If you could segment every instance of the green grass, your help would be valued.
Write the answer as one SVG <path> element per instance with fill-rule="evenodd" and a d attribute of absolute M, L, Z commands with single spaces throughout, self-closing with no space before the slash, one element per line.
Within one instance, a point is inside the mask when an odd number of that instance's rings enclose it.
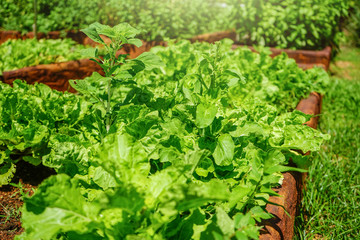
<path fill-rule="evenodd" d="M 296 239 L 360 239 L 360 118 L 360 49 L 356 49 L 347 47 L 343 51 L 336 59 L 335 63 L 332 67 L 333 75 L 331 79 L 331 84 L 324 98 L 323 105 L 322 114 L 320 122 L 320 130 L 331 135 L 331 140 L 324 144 L 323 148 L 318 154 L 314 154 L 312 166 L 310 167 L 306 190 L 304 192 L 300 216 L 296 220 L 297 224 L 296 229 L 297 234 Z M 347 62 L 346 67 L 339 67 L 339 61 Z"/>
<path fill-rule="evenodd" d="M 345 79 L 349 80 L 360 81 L 360 48 L 355 48 L 347 46 L 345 46 L 341 48 L 341 53 L 337 56 L 336 57 L 334 62 L 331 66 L 331 71 L 334 76 Z"/>

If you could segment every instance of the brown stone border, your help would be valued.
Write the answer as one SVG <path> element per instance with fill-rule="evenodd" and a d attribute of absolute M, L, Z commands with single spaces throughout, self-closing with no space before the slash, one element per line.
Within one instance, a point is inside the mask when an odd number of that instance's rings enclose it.
<path fill-rule="evenodd" d="M 283 172 L 284 179 L 282 185 L 274 190 L 281 196 L 279 197 L 270 197 L 269 201 L 283 206 L 283 208 L 275 205 L 268 204 L 266 208 L 268 212 L 272 214 L 274 217 L 262 223 L 264 227 L 261 231 L 260 240 L 291 240 L 294 235 L 294 228 L 295 218 L 297 215 L 301 201 L 302 190 L 304 186 L 304 179 L 306 175 L 298 172 Z M 317 115 L 321 113 L 322 97 L 319 93 L 312 92 L 309 97 L 300 101 L 296 109 L 305 113 L 315 115 L 312 119 L 305 124 L 315 129 L 317 128 L 318 120 L 319 117 Z M 285 213 L 285 209 L 289 213 L 290 217 Z"/>

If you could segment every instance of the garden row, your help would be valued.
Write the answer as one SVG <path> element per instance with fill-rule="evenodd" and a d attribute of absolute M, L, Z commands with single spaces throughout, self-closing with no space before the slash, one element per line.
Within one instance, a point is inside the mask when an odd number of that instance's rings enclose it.
<path fill-rule="evenodd" d="M 264 210 L 271 203 L 270 196 L 279 196 L 272 188 L 281 185 L 284 179 L 281 171 L 304 171 L 290 165 L 304 167 L 307 163 L 308 156 L 299 154 L 318 150 L 322 142 L 327 136 L 303 124 L 312 117 L 294 110 L 301 98 L 308 96 L 313 91 L 321 92 L 328 81 L 327 73 L 318 67 L 304 71 L 298 67 L 295 61 L 282 54 L 272 59 L 267 50 L 258 49 L 258 54 L 246 48 L 233 49 L 232 40 L 224 40 L 215 44 L 203 43 L 192 44 L 188 41 L 169 42 L 167 47 L 155 47 L 134 59 L 126 59 L 126 55 L 118 53 L 125 43 L 140 46 L 142 41 L 134 38 L 138 31 L 125 23 L 112 28 L 94 23 L 84 31 L 92 40 L 106 46 L 102 51 L 88 49 L 82 50 L 102 67 L 104 77 L 97 73 L 86 79 L 69 81 L 79 94 L 57 92 L 42 84 L 29 85 L 16 79 L 13 87 L 1 83 L 0 109 L 1 183 L 5 184 L 10 181 L 15 171 L 16 162 L 25 161 L 35 165 L 42 164 L 56 170 L 57 174 L 44 181 L 39 187 L 34 196 L 26 199 L 22 214 L 22 221 L 25 232 L 18 239 L 231 239 L 258 238 L 261 222 L 273 217 Z M 99 34 L 107 36 L 111 41 L 106 44 Z"/>
<path fill-rule="evenodd" d="M 80 51 L 90 47 L 84 47 L 73 42 L 68 39 L 60 40 L 49 40 L 63 37 L 60 32 L 53 32 L 46 34 L 39 34 L 40 42 L 33 39 L 33 35 L 28 35 L 22 36 L 19 32 L 9 31 L 2 31 L 0 34 L 0 42 L 4 42 L 0 47 L 1 57 L 0 68 L 1 78 L 4 83 L 11 83 L 16 79 L 21 79 L 25 80 L 29 83 L 40 82 L 48 85 L 55 89 L 62 91 L 74 91 L 68 84 L 68 79 L 80 79 L 90 76 L 93 71 L 102 72 L 101 68 L 93 62 L 86 59 L 78 61 L 81 57 Z M 299 66 L 305 69 L 311 68 L 315 66 L 321 67 L 327 70 L 329 66 L 331 57 L 331 48 L 328 47 L 320 51 L 300 50 L 293 50 L 270 48 L 269 54 L 274 57 L 284 52 L 290 57 L 296 60 Z M 125 45 L 119 53 L 128 54 L 130 58 L 134 58 L 158 45 L 166 46 L 168 42 L 160 41 L 146 42 L 142 40 L 143 46 Z M 215 32 L 215 33 L 199 35 L 188 39 L 192 42 L 203 41 L 213 43 L 224 38 L 235 40 L 236 36 L 233 32 Z M 81 32 L 69 31 L 65 36 L 81 44 L 93 46 L 97 44 Z M 242 46 L 237 44 L 233 44 L 232 48 L 234 49 Z M 52 62 L 62 62 L 47 65 L 42 65 Z M 258 50 L 250 46 L 253 51 Z M 22 40 L 10 40 L 12 39 L 24 39 Z M 71 60 L 73 61 L 63 62 L 66 60 Z"/>

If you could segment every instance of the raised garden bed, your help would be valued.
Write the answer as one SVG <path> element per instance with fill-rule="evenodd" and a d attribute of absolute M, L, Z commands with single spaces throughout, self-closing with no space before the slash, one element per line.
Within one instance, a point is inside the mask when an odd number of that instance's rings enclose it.
<path fill-rule="evenodd" d="M 286 239 L 290 238 L 293 234 L 293 227 L 294 217 L 287 219 L 285 213 L 283 209 L 279 207 L 272 208 L 269 204 L 267 210 L 277 217 L 269 221 L 265 221 L 264 224 L 266 227 L 263 231 L 261 238 L 268 239 Z M 296 212 L 296 207 L 300 197 L 301 190 L 301 174 L 284 173 L 285 180 L 282 187 L 276 190 L 284 197 L 273 198 L 269 201 L 281 204 L 291 215 L 291 216 L 295 216 Z M 319 95 L 315 94 L 311 94 L 309 98 L 299 103 L 298 108 L 300 110 L 307 113 L 318 114 L 320 109 L 321 99 Z M 313 120 L 308 123 L 308 125 L 312 125 L 314 120 Z M 152 48 L 151 44 L 149 47 Z"/>
<path fill-rule="evenodd" d="M 93 42 L 88 42 L 89 40 L 86 35 L 81 32 L 77 31 L 73 30 L 75 31 L 62 31 L 64 32 L 59 31 L 55 31 L 47 33 L 48 34 L 42 33 L 38 33 L 38 38 L 41 39 L 54 39 L 65 38 L 69 38 L 79 43 L 80 44 L 90 44 Z M 1 44 L 10 39 L 23 39 L 34 38 L 34 33 L 30 32 L 26 34 L 21 34 L 21 32 L 17 31 L 0 31 L 0 44 Z"/>
<path fill-rule="evenodd" d="M 286 49 L 270 48 L 273 57 L 285 52 L 289 57 L 295 59 L 299 66 L 305 69 L 311 68 L 315 66 L 321 67 L 328 71 L 331 58 L 331 47 L 327 47 L 322 50 L 315 51 L 311 50 L 296 50 Z M 81 44 L 95 46 L 96 44 L 83 33 L 78 31 L 69 31 L 65 32 L 56 31 L 46 34 L 39 33 L 38 37 L 41 38 L 56 39 L 65 37 L 70 38 Z M 236 33 L 232 31 L 222 31 L 220 32 L 202 34 L 189 39 L 192 42 L 208 42 L 212 43 L 220 40 L 226 38 L 232 39 L 235 42 L 237 42 Z M 166 42 L 152 42 L 144 42 L 143 46 L 139 48 L 127 46 L 127 53 L 132 57 L 136 57 L 145 51 L 149 51 L 153 46 L 160 45 L 165 46 Z M 0 31 L 0 44 L 9 39 L 20 39 L 33 38 L 35 34 L 29 33 L 22 36 L 20 32 L 14 31 Z M 241 46 L 235 44 L 234 48 Z M 254 49 L 250 45 L 250 49 Z"/>

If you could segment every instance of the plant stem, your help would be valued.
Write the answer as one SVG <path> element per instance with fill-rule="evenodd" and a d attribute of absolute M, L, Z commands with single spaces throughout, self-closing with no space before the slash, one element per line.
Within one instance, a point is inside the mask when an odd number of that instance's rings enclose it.
<path fill-rule="evenodd" d="M 111 79 L 109 79 L 108 82 L 108 97 L 107 101 L 106 116 L 106 131 L 109 132 L 111 124 L 111 113 L 110 115 L 111 109 L 111 101 L 110 103 L 111 97 Z"/>
<path fill-rule="evenodd" d="M 34 24 L 33 26 L 34 36 L 37 40 L 38 36 L 37 38 L 37 0 L 34 0 L 33 5 L 34 3 Z"/>

